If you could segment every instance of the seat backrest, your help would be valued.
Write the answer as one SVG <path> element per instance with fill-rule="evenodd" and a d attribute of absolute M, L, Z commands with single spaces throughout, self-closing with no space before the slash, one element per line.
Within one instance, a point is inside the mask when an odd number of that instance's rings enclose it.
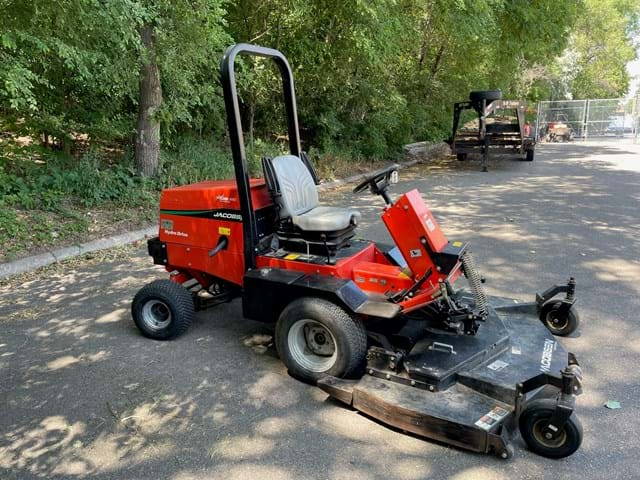
<path fill-rule="evenodd" d="M 279 218 L 285 218 L 306 213 L 314 208 L 318 205 L 318 195 L 316 186 L 307 166 L 303 163 L 301 159 L 293 155 L 286 155 L 273 158 L 272 162 L 273 168 L 280 192 L 280 196 L 275 199 L 280 206 Z"/>

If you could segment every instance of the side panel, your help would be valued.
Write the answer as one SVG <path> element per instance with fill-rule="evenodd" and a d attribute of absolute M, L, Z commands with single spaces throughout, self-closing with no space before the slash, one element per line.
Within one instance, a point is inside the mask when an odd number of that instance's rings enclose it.
<path fill-rule="evenodd" d="M 409 289 L 413 284 L 413 280 L 405 273 L 404 269 L 398 266 L 381 264 L 372 262 L 360 262 L 353 268 L 353 280 L 364 290 L 378 293 L 397 292 L 401 290 Z"/>

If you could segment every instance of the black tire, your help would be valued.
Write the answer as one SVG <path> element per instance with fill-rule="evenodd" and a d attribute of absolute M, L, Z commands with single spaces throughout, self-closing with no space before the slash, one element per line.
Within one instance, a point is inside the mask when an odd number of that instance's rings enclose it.
<path fill-rule="evenodd" d="M 457 160 L 460 161 L 466 161 L 468 157 L 468 154 L 466 153 L 457 153 Z"/>
<path fill-rule="evenodd" d="M 275 333 L 275 341 L 278 354 L 292 376 L 308 383 L 315 384 L 320 379 L 328 375 L 340 378 L 353 378 L 362 374 L 367 348 L 367 339 L 366 330 L 359 319 L 353 317 L 337 305 L 324 299 L 309 297 L 304 297 L 293 301 L 282 312 L 277 323 Z M 324 351 L 314 352 L 311 348 L 328 349 Z M 324 336 L 316 343 L 318 332 Z M 313 340 L 309 339 L 309 335 L 314 335 Z M 330 349 L 333 344 L 333 353 Z"/>
<path fill-rule="evenodd" d="M 140 289 L 133 299 L 131 310 L 134 322 L 144 336 L 158 340 L 169 340 L 177 337 L 186 331 L 191 324 L 194 314 L 194 303 L 191 293 L 180 285 L 170 280 L 165 279 L 154 281 Z"/>
<path fill-rule="evenodd" d="M 552 399 L 542 399 L 533 401 L 525 407 L 519 418 L 519 426 L 522 437 L 532 452 L 548 458 L 562 458 L 570 456 L 580 447 L 583 437 L 583 430 L 580 421 L 573 412 L 569 419 L 568 419 L 559 435 L 556 439 L 549 440 L 544 437 L 541 430 L 543 425 L 552 415 L 555 409 L 556 401 Z"/>
<path fill-rule="evenodd" d="M 486 100 L 487 104 L 493 101 L 502 99 L 502 94 L 501 90 L 488 90 L 484 91 L 474 91 L 470 92 L 469 96 L 469 100 L 474 103 L 478 102 L 479 104 L 483 99 Z"/>
<path fill-rule="evenodd" d="M 559 313 L 563 302 L 558 300 L 556 301 L 550 301 L 544 304 L 540 313 L 540 319 L 547 328 L 553 335 L 560 336 L 566 336 L 571 334 L 579 327 L 580 319 L 578 312 L 575 306 L 571 306 L 566 314 Z"/>
<path fill-rule="evenodd" d="M 531 149 L 529 149 L 525 151 L 525 160 L 530 162 L 534 160 L 535 152 L 535 150 Z"/>

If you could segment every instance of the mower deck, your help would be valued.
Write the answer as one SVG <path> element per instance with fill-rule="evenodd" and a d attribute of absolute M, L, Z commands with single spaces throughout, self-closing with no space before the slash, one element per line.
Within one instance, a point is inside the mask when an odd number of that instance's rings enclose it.
<path fill-rule="evenodd" d="M 475 337 L 425 330 L 422 336 L 404 356 L 404 361 L 397 353 L 392 363 L 388 358 L 381 359 L 380 349 L 370 349 L 367 359 L 367 371 L 361 379 L 354 381 L 328 377 L 318 382 L 318 386 L 334 398 L 379 421 L 402 430 L 468 450 L 485 453 L 493 452 L 503 458 L 508 458 L 513 454 L 508 440 L 516 427 L 515 421 L 520 402 L 545 397 L 545 385 L 562 382 L 561 371 L 569 364 L 570 356 L 539 320 L 535 303 L 520 304 L 508 299 L 490 297 L 490 313 Z M 538 386 L 527 393 L 523 388 L 524 382 Z"/>

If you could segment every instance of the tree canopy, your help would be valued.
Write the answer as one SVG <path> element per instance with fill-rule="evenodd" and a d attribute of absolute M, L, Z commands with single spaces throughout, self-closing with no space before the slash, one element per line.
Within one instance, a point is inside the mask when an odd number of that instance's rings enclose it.
<path fill-rule="evenodd" d="M 5 123 L 17 132 L 40 138 L 52 138 L 65 149 L 79 135 L 86 135 L 91 142 L 131 144 L 135 132 L 140 90 L 140 67 L 149 57 L 149 49 L 141 40 L 140 31 L 145 24 L 154 30 L 155 54 L 162 91 L 162 105 L 152 116 L 160 124 L 163 144 L 170 147 L 182 134 L 206 134 L 217 140 L 224 137 L 225 122 L 217 71 L 224 47 L 235 42 L 256 43 L 283 50 L 292 64 L 298 93 L 300 120 L 305 147 L 338 148 L 368 157 L 385 157 L 397 152 L 404 141 L 443 138 L 449 129 L 452 103 L 466 98 L 471 89 L 502 88 L 505 95 L 532 99 L 623 96 L 630 81 L 624 65 L 634 58 L 640 6 L 635 0 L 393 0 L 367 1 L 239 0 L 231 3 L 218 0 L 69 0 L 60 3 L 43 0 L 0 0 L 0 109 Z M 272 69 L 259 60 L 243 62 L 240 91 L 246 129 L 272 141 L 286 131 L 280 117 L 279 90 Z"/>

